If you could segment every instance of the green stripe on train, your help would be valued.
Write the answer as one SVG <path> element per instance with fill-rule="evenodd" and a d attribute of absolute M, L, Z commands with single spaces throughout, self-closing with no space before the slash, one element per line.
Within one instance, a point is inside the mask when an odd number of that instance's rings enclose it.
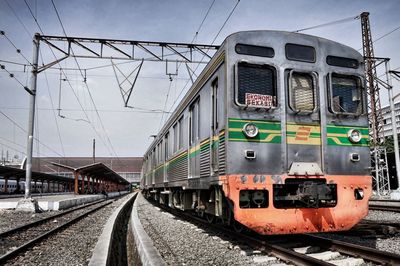
<path fill-rule="evenodd" d="M 281 143 L 281 126 L 280 122 L 275 122 L 262 120 L 258 120 L 250 119 L 252 120 L 243 119 L 229 118 L 228 123 L 229 128 L 228 137 L 228 141 L 251 142 L 274 143 Z M 246 123 L 253 123 L 257 126 L 259 130 L 259 134 L 254 138 L 247 138 L 241 130 Z M 270 131 L 268 132 L 262 132 L 264 131 Z"/>
<path fill-rule="evenodd" d="M 337 146 L 354 146 L 369 147 L 369 131 L 367 127 L 354 127 L 344 126 L 328 125 L 327 128 L 327 141 L 328 145 Z M 347 136 L 348 132 L 351 129 L 356 129 L 360 131 L 362 135 L 362 139 L 361 139 L 360 143 L 352 143 Z"/>

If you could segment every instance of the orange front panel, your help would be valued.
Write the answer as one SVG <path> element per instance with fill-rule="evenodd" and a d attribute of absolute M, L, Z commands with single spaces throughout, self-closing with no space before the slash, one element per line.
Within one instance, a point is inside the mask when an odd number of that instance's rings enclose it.
<path fill-rule="evenodd" d="M 325 178 L 328 183 L 333 183 L 337 184 L 337 206 L 330 208 L 305 208 L 283 209 L 276 209 L 273 205 L 273 194 L 272 185 L 280 182 L 284 183 L 286 176 L 275 176 L 265 175 L 265 183 L 253 182 L 254 175 L 247 175 L 247 181 L 242 183 L 241 179 L 242 175 L 220 176 L 220 178 L 223 183 L 223 189 L 226 196 L 234 202 L 234 215 L 236 220 L 251 229 L 261 234 L 282 234 L 348 230 L 368 214 L 368 200 L 371 195 L 372 180 L 370 176 L 309 176 L 300 178 Z M 239 207 L 239 190 L 260 190 L 265 189 L 269 191 L 269 204 L 268 208 L 261 208 L 245 209 Z M 355 201 L 354 190 L 361 187 L 364 191 L 364 199 Z"/>

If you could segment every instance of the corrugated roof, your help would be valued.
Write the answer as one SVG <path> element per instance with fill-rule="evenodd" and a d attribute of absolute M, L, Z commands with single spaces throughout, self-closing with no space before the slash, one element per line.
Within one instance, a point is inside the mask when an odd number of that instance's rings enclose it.
<path fill-rule="evenodd" d="M 25 180 L 26 170 L 22 169 L 5 166 L 0 166 L 0 176 L 9 178 L 10 179 L 15 179 L 20 178 L 21 180 Z M 46 180 L 64 182 L 73 183 L 74 179 L 62 176 L 55 175 L 51 174 L 48 174 L 40 172 L 32 171 L 32 179 L 35 180 Z"/>
<path fill-rule="evenodd" d="M 93 164 L 93 159 L 90 157 L 66 157 L 62 158 L 58 157 L 33 157 L 33 170 L 37 171 L 46 172 L 65 172 L 66 170 L 60 167 L 54 166 L 52 162 L 72 167 L 73 168 L 77 168 L 88 165 Z M 95 163 L 101 163 L 111 169 L 115 172 L 128 172 L 139 173 L 141 170 L 143 159 L 142 157 L 121 157 L 117 158 L 113 157 L 95 157 Z"/>

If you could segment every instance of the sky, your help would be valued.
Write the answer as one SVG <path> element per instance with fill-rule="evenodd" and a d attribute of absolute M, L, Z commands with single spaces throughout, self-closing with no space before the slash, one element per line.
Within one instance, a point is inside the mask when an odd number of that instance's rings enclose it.
<path fill-rule="evenodd" d="M 390 58 L 391 69 L 400 69 L 400 55 L 398 51 L 400 40 L 400 0 L 377 1 L 371 0 L 356 0 L 352 1 L 334 0 L 316 1 L 308 0 L 277 1 L 271 0 L 200 0 L 95 0 L 0 0 L 0 28 L 5 34 L 0 36 L 0 64 L 6 67 L 0 70 L 0 149 L 4 158 L 8 152 L 9 158 L 23 158 L 26 153 L 29 106 L 29 94 L 24 90 L 24 86 L 29 87 L 30 70 L 29 65 L 33 56 L 32 38 L 35 32 L 40 32 L 39 26 L 45 35 L 65 36 L 62 25 L 67 36 L 165 42 L 173 42 L 220 45 L 227 36 L 235 32 L 249 30 L 276 30 L 293 31 L 357 16 L 365 11 L 370 13 L 371 30 L 374 43 L 375 56 Z M 152 141 L 151 135 L 156 134 L 169 115 L 160 110 L 171 112 L 190 86 L 191 82 L 185 65 L 179 65 L 178 73 L 170 78 L 166 73 L 166 62 L 144 62 L 128 104 L 136 108 L 125 108 L 112 64 L 117 64 L 124 75 L 129 75 L 141 62 L 103 59 L 75 59 L 71 57 L 42 72 L 38 76 L 36 104 L 34 156 L 50 156 L 63 157 L 92 155 L 92 140 L 96 138 L 96 156 L 142 156 Z M 343 22 L 302 32 L 330 39 L 362 51 L 360 19 L 350 19 Z M 50 64 L 54 59 L 49 47 L 41 43 L 39 64 Z M 382 90 L 380 94 L 383 106 L 388 103 L 387 92 Z M 205 64 L 190 64 L 189 67 L 199 73 Z M 393 80 L 395 94 L 400 92 L 399 81 Z M 175 72 L 176 64 L 169 62 L 168 67 L 170 73 Z M 81 70 L 86 70 L 86 84 L 78 68 L 77 61 Z M 384 74 L 383 69 L 378 69 L 378 75 Z M 123 80 L 123 75 L 118 73 L 119 81 Z M 66 70 L 59 71 L 60 66 Z M 56 9 L 62 23 L 58 19 Z M 384 38 L 376 40 L 387 34 Z"/>

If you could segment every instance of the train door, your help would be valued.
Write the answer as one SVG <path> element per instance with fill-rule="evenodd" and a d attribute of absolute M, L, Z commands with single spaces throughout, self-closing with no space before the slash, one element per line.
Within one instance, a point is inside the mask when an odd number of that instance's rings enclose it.
<path fill-rule="evenodd" d="M 200 159 L 200 147 L 199 143 L 200 121 L 200 115 L 199 108 L 200 98 L 198 98 L 191 104 L 190 109 L 189 122 L 189 177 L 193 178 L 195 177 L 199 177 Z"/>
<path fill-rule="evenodd" d="M 211 147 L 210 157 L 211 165 L 211 175 L 213 175 L 218 172 L 218 159 L 219 161 L 218 154 L 218 146 L 219 148 L 218 141 L 219 143 L 218 134 L 219 136 L 218 127 L 218 100 L 217 102 L 218 96 L 218 78 L 217 78 L 212 82 L 211 95 L 211 141 L 210 139 Z"/>
<path fill-rule="evenodd" d="M 322 174 L 322 157 L 321 134 L 321 125 L 318 80 L 317 74 L 313 72 L 307 72 L 292 70 L 287 72 L 285 76 L 287 87 L 286 91 L 287 95 L 286 130 L 287 156 L 287 168 L 289 175 L 318 175 Z"/>

